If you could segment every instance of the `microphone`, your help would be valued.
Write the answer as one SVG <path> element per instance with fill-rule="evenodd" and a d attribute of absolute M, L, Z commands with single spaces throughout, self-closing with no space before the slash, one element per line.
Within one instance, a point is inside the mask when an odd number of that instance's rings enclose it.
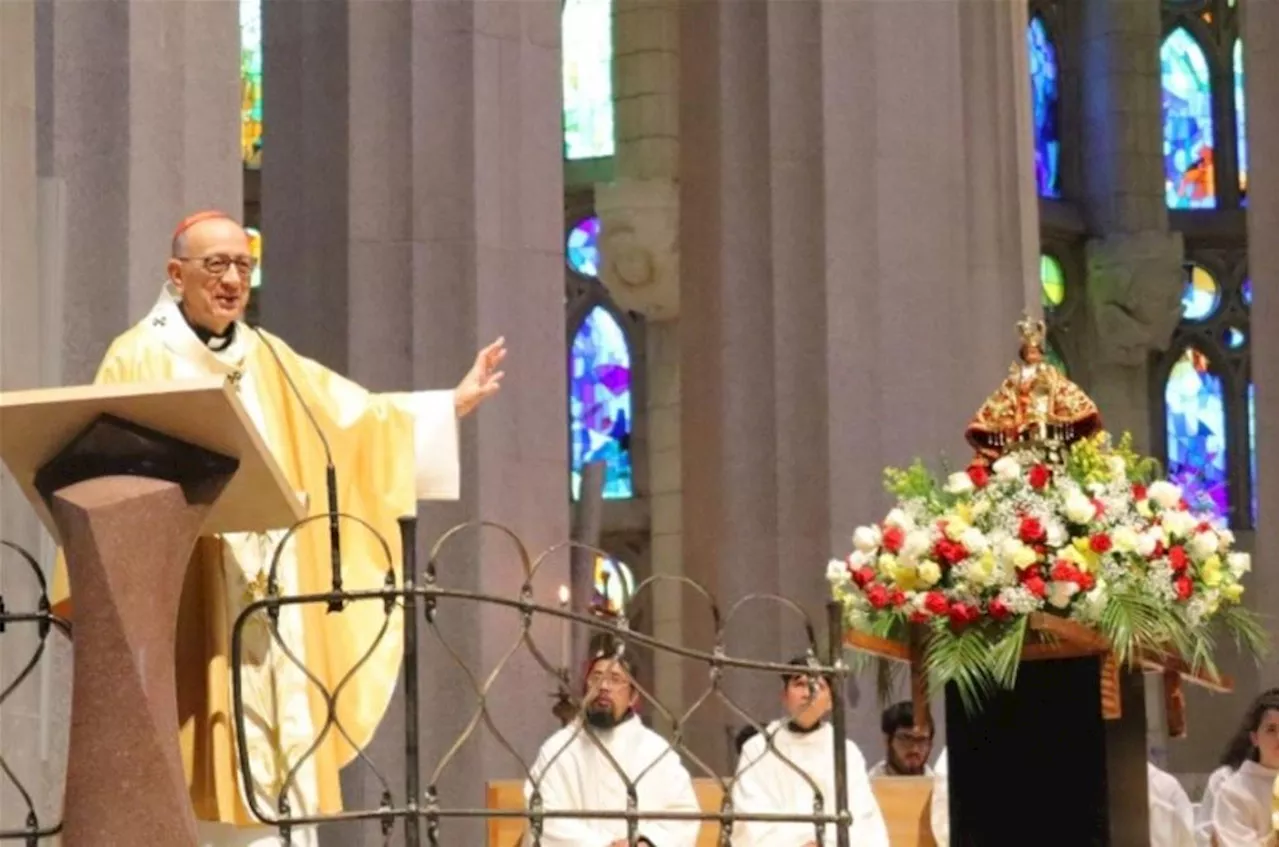
<path fill-rule="evenodd" d="M 339 517 L 335 467 L 329 443 L 307 402 L 294 382 L 277 351 L 258 327 L 250 326 L 252 330 L 270 353 L 285 380 L 322 444 L 326 459 L 326 478 L 332 590 L 335 594 L 342 590 L 341 558 Z M 342 611 L 344 605 L 341 599 L 333 598 L 328 601 L 328 612 Z"/>

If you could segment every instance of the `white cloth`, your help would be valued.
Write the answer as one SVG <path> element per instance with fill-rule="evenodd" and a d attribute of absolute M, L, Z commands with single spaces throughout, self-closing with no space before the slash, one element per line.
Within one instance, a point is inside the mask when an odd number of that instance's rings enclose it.
<path fill-rule="evenodd" d="M 949 847 L 949 794 L 947 752 L 944 747 L 934 765 L 934 788 L 931 796 L 930 819 L 931 829 L 938 847 Z"/>
<path fill-rule="evenodd" d="M 1190 799 L 1176 778 L 1148 762 L 1148 787 L 1150 844 L 1154 847 L 1194 847 L 1194 812 Z"/>
<path fill-rule="evenodd" d="M 637 809 L 641 812 L 700 812 L 690 775 L 668 742 L 644 725 L 635 715 L 610 730 L 597 730 L 575 722 L 552 735 L 542 746 L 532 770 L 533 780 L 538 784 L 544 811 L 625 811 L 627 807 L 626 784 L 618 768 L 636 783 Z M 545 818 L 542 831 L 541 847 L 606 847 L 614 841 L 627 838 L 627 823 L 624 819 Z M 640 820 L 637 833 L 659 847 L 695 847 L 700 827 L 700 821 Z M 525 782 L 526 804 L 532 795 L 533 782 Z M 531 835 L 526 835 L 525 845 L 532 845 Z M 607 758 L 612 755 L 617 767 Z"/>
<path fill-rule="evenodd" d="M 874 779 L 880 777 L 893 778 L 907 775 L 895 773 L 890 771 L 886 760 L 882 760 L 871 766 L 868 772 L 868 777 Z M 926 764 L 924 768 L 923 773 L 919 776 L 930 777 L 934 777 L 934 770 Z"/>
<path fill-rule="evenodd" d="M 1211 773 L 1208 780 L 1200 801 L 1195 808 L 1195 831 L 1197 847 L 1213 847 L 1212 834 L 1213 834 L 1212 817 L 1213 803 L 1223 783 L 1235 772 L 1233 768 L 1224 764 Z"/>
<path fill-rule="evenodd" d="M 258 827 L 239 827 L 229 824 L 197 821 L 197 847 L 281 847 L 282 843 L 278 830 L 274 828 Z M 318 847 L 318 835 L 316 826 L 306 826 L 292 828 L 289 843 L 290 847 Z"/>
<path fill-rule="evenodd" d="M 1245 761 L 1238 770 L 1222 783 L 1213 802 L 1212 811 L 1212 825 L 1220 847 L 1262 847 L 1273 842 L 1271 838 L 1271 800 L 1278 772 L 1252 761 Z"/>
<path fill-rule="evenodd" d="M 813 780 L 821 794 L 825 813 L 835 814 L 834 733 L 829 723 L 809 733 L 794 733 L 781 721 L 774 721 L 766 730 L 776 750 L 768 748 L 765 735 L 758 735 L 747 741 L 739 758 L 733 791 L 734 810 L 741 813 L 814 814 L 814 788 L 794 769 L 793 765 Z M 852 819 L 849 843 L 864 847 L 888 847 L 889 843 L 885 824 L 867 775 L 865 759 L 852 741 L 846 741 L 848 804 Z M 732 847 L 800 847 L 814 841 L 816 830 L 813 824 L 792 822 L 738 821 L 733 826 Z M 825 826 L 823 847 L 836 845 L 836 826 Z"/>

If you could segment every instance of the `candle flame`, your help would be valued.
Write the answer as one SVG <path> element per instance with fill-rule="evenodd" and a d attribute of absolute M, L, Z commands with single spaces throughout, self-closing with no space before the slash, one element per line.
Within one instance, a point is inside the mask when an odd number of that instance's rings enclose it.
<path fill-rule="evenodd" d="M 561 606 L 568 604 L 570 597 L 570 591 L 567 585 L 560 585 L 558 595 Z"/>

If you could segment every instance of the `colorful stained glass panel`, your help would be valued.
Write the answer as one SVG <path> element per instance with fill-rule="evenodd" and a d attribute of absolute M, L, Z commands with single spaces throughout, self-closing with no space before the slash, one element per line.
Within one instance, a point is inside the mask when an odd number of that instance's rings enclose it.
<path fill-rule="evenodd" d="M 245 165 L 251 168 L 259 168 L 261 164 L 263 128 L 263 102 L 262 98 L 263 50 L 261 12 L 261 0 L 240 0 L 241 66 L 242 97 L 241 104 L 241 135 L 242 158 Z"/>
<path fill-rule="evenodd" d="M 1247 193 L 1247 157 L 1246 114 L 1242 44 L 1241 40 L 1237 38 L 1233 46 L 1233 58 L 1234 100 L 1235 104 L 1237 161 L 1239 189 L 1243 200 Z"/>
<path fill-rule="evenodd" d="M 598 277 L 600 256 L 598 242 L 600 231 L 600 223 L 598 217 L 592 216 L 580 221 L 570 232 L 566 242 L 566 257 L 570 268 L 580 275 L 591 277 Z"/>
<path fill-rule="evenodd" d="M 564 154 L 566 159 L 580 159 L 612 156 L 614 151 L 614 119 L 612 85 L 612 0 L 564 0 L 562 12 L 562 60 L 564 112 Z"/>
<path fill-rule="evenodd" d="M 1226 421 L 1223 380 L 1211 370 L 1208 358 L 1194 348 L 1188 348 L 1171 369 L 1165 388 L 1167 465 L 1169 479 L 1184 488 L 1184 497 L 1193 510 L 1208 512 L 1224 522 L 1229 512 L 1226 440 Z"/>
<path fill-rule="evenodd" d="M 1049 309 L 1061 305 L 1065 297 L 1065 278 L 1061 265 L 1057 259 L 1042 253 L 1040 264 L 1043 306 Z"/>
<path fill-rule="evenodd" d="M 251 278 L 251 288 L 259 288 L 262 282 L 262 236 L 260 231 L 251 227 L 246 227 L 245 231 L 249 239 L 250 253 L 256 261 L 256 265 Z"/>
<path fill-rule="evenodd" d="M 1246 336 L 1244 332 L 1236 327 L 1228 327 L 1223 334 L 1223 342 L 1226 347 L 1233 350 L 1241 349 L 1244 345 L 1246 340 Z"/>
<path fill-rule="evenodd" d="M 634 595 L 636 586 L 634 576 L 630 568 L 625 564 L 616 559 L 597 555 L 594 568 L 594 589 L 593 608 L 599 609 L 611 615 L 618 615 L 625 609 Z"/>
<path fill-rule="evenodd" d="M 612 499 L 633 497 L 633 483 L 630 441 L 632 418 L 631 365 L 629 352 L 623 330 L 610 312 L 597 305 L 586 317 L 575 334 L 570 354 L 569 411 L 571 434 L 571 495 L 576 499 L 580 494 L 582 468 L 590 463 L 602 460 L 606 464 L 604 497 Z"/>
<path fill-rule="evenodd" d="M 1221 297 L 1219 285 L 1210 272 L 1198 264 L 1192 268 L 1191 280 L 1185 285 L 1182 299 L 1183 319 L 1189 321 L 1202 321 L 1214 313 L 1218 307 Z"/>
<path fill-rule="evenodd" d="M 1255 404 L 1255 384 L 1250 380 L 1247 398 L 1248 408 L 1249 448 L 1250 467 L 1251 525 L 1257 528 L 1258 522 L 1258 487 Z"/>
<path fill-rule="evenodd" d="M 1252 303 L 1252 286 L 1250 278 L 1246 278 L 1241 285 L 1241 297 L 1246 307 L 1251 307 Z"/>
<path fill-rule="evenodd" d="M 1168 35 L 1160 49 L 1162 93 L 1163 145 L 1167 207 L 1176 209 L 1210 208 L 1215 205 L 1212 104 L 1210 73 L 1203 50 L 1186 29 L 1178 28 Z"/>
<path fill-rule="evenodd" d="M 1058 123 L 1059 73 L 1055 49 L 1042 20 L 1037 16 L 1028 23 L 1027 44 L 1033 104 L 1033 121 L 1035 156 L 1035 171 L 1039 196 L 1055 198 L 1060 196 L 1059 164 L 1060 142 Z"/>

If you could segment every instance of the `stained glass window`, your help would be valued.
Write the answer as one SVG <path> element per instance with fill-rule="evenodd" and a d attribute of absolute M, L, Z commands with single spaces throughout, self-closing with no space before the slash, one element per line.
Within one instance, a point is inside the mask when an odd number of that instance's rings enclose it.
<path fill-rule="evenodd" d="M 618 615 L 625 609 L 629 601 L 634 595 L 636 586 L 633 573 L 628 566 L 616 559 L 597 555 L 594 567 L 594 589 L 593 608 L 611 615 Z"/>
<path fill-rule="evenodd" d="M 1163 147 L 1165 165 L 1166 203 L 1169 208 L 1210 208 L 1215 206 L 1212 101 L 1210 75 L 1204 52 L 1188 31 L 1180 27 L 1167 36 L 1160 49 L 1162 93 Z"/>
<path fill-rule="evenodd" d="M 1062 304 L 1065 297 L 1065 279 L 1061 265 L 1057 259 L 1047 254 L 1041 254 L 1040 268 L 1042 288 L 1042 301 L 1045 309 L 1051 309 Z"/>
<path fill-rule="evenodd" d="M 1238 175 L 1239 187 L 1242 198 L 1247 194 L 1247 156 L 1246 115 L 1242 42 L 1237 37 L 1233 46 L 1233 61 L 1234 95 L 1236 120 Z"/>
<path fill-rule="evenodd" d="M 245 231 L 249 238 L 250 252 L 256 261 L 256 265 L 251 278 L 251 288 L 258 288 L 262 282 L 262 236 L 259 230 L 251 227 L 246 227 Z"/>
<path fill-rule="evenodd" d="M 597 277 L 599 272 L 599 256 L 598 240 L 600 232 L 600 223 L 598 217 L 592 216 L 582 220 L 571 230 L 566 243 L 566 258 L 571 269 L 584 276 Z"/>
<path fill-rule="evenodd" d="M 1222 378 L 1212 371 L 1208 358 L 1196 348 L 1188 348 L 1169 372 L 1165 390 L 1168 477 L 1183 488 L 1186 501 L 1194 510 L 1210 512 L 1224 522 L 1228 514 L 1228 502 L 1225 398 Z"/>
<path fill-rule="evenodd" d="M 1185 285 L 1182 299 L 1183 319 L 1189 321 L 1201 321 L 1212 315 L 1216 310 L 1220 301 L 1220 287 L 1210 272 L 1198 264 L 1192 268 L 1191 278 Z"/>
<path fill-rule="evenodd" d="M 1223 334 L 1223 342 L 1226 347 L 1233 350 L 1239 349 L 1243 347 L 1246 340 L 1246 336 L 1244 332 L 1238 328 L 1233 326 L 1226 329 Z"/>
<path fill-rule="evenodd" d="M 627 498 L 633 495 L 632 465 L 630 447 L 632 416 L 631 370 L 630 354 L 622 328 L 607 309 L 597 305 L 588 314 L 575 334 L 570 355 L 569 413 L 571 432 L 571 495 L 576 499 L 580 493 L 582 468 L 588 463 L 602 461 L 606 463 L 604 498 Z"/>
<path fill-rule="evenodd" d="M 1254 383 L 1250 380 L 1247 393 L 1249 445 L 1250 470 L 1251 525 L 1256 527 L 1258 520 L 1258 496 L 1256 434 L 1255 401 L 1255 390 Z"/>
<path fill-rule="evenodd" d="M 242 97 L 241 104 L 242 130 L 241 145 L 244 164 L 251 168 L 259 168 L 261 164 L 263 124 L 262 93 L 263 53 L 261 14 L 261 0 L 240 0 L 241 66 Z"/>
<path fill-rule="evenodd" d="M 1060 197 L 1059 172 L 1060 143 L 1058 123 L 1059 73 L 1055 49 L 1040 17 L 1033 17 L 1028 26 L 1027 43 L 1033 104 L 1035 155 L 1035 170 L 1038 193 L 1045 197 Z"/>
<path fill-rule="evenodd" d="M 1247 278 L 1242 282 L 1241 289 L 1241 296 L 1246 308 L 1252 305 L 1252 290 L 1251 279 Z"/>
<path fill-rule="evenodd" d="M 612 0 L 564 0 L 562 14 L 562 59 L 564 114 L 564 149 L 566 159 L 580 159 L 612 156 L 614 151 L 614 121 L 612 91 Z"/>

